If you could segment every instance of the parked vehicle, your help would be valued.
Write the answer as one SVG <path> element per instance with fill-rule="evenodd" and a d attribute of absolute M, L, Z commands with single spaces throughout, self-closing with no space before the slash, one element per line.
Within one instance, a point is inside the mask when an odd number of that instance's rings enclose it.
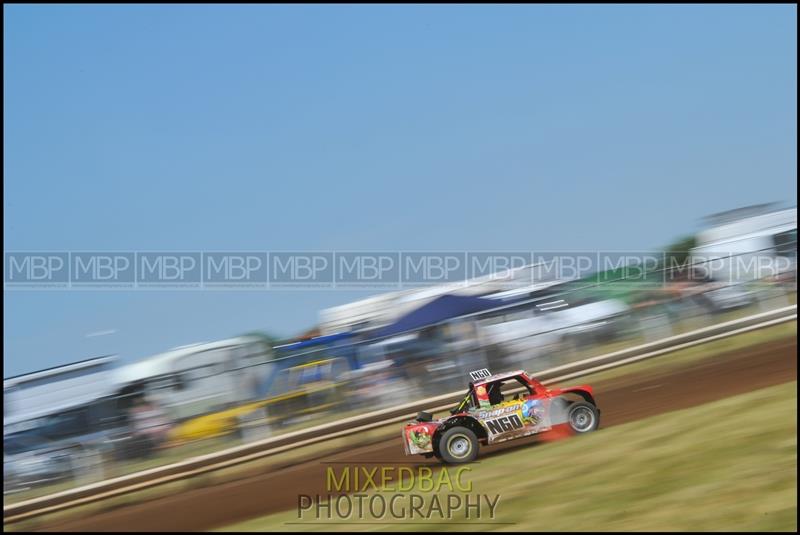
<path fill-rule="evenodd" d="M 92 474 L 102 472 L 102 457 L 107 454 L 114 455 L 119 439 L 128 435 L 128 429 L 124 421 L 116 417 L 113 408 L 114 400 L 106 399 L 43 417 L 34 422 L 29 422 L 27 428 L 4 435 L 4 493 L 13 492 L 64 479 L 91 479 Z"/>
<path fill-rule="evenodd" d="M 698 233 L 696 238 L 697 244 L 691 251 L 692 262 L 703 269 L 703 274 L 718 281 L 730 283 L 749 281 L 767 278 L 791 278 L 796 271 L 797 243 L 797 208 L 769 211 L 770 205 L 760 205 L 717 214 L 709 218 L 713 226 Z"/>
<path fill-rule="evenodd" d="M 261 385 L 270 367 L 271 350 L 260 338 L 246 336 L 221 341 L 184 346 L 119 368 L 115 378 L 120 397 L 130 408 L 140 399 L 145 398 L 162 409 L 170 421 L 177 422 L 234 407 L 263 397 Z"/>
<path fill-rule="evenodd" d="M 619 332 L 617 320 L 624 319 L 631 309 L 622 301 L 610 299 L 572 306 L 563 299 L 556 298 L 550 302 L 542 305 L 526 313 L 519 313 L 522 317 L 501 321 L 490 320 L 482 322 L 481 328 L 483 339 L 488 343 L 501 345 L 511 352 L 524 352 L 529 356 L 546 353 L 550 347 L 566 339 L 574 339 L 579 342 L 602 340 L 609 339 Z"/>
<path fill-rule="evenodd" d="M 119 444 L 117 438 L 127 433 L 126 421 L 117 406 L 112 378 L 116 358 L 108 356 L 88 359 L 4 379 L 4 492 L 13 492 L 48 482 L 74 477 L 87 478 L 102 469 L 101 456 L 110 452 Z"/>
<path fill-rule="evenodd" d="M 241 420 L 257 411 L 263 413 L 265 422 L 276 427 L 281 427 L 294 419 L 303 417 L 315 412 L 333 409 L 342 401 L 341 389 L 344 383 L 337 379 L 347 370 L 343 359 L 334 358 L 314 361 L 282 370 L 273 382 L 270 394 L 265 398 L 189 419 L 176 426 L 170 435 L 173 440 L 184 441 L 213 437 L 238 432 Z"/>

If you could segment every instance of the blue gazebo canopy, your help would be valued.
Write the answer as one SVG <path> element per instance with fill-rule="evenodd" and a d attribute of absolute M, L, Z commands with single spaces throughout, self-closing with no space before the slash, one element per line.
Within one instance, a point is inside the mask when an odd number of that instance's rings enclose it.
<path fill-rule="evenodd" d="M 378 330 L 373 336 L 382 338 L 420 329 L 440 323 L 447 320 L 470 314 L 500 307 L 506 304 L 495 300 L 478 297 L 445 294 L 406 314 L 393 323 Z"/>

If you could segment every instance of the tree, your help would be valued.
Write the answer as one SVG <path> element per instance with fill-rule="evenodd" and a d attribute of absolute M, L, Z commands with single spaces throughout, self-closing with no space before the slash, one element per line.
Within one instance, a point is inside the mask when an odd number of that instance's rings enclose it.
<path fill-rule="evenodd" d="M 246 336 L 258 338 L 260 342 L 264 347 L 265 353 L 269 354 L 271 359 L 275 357 L 275 353 L 272 348 L 279 343 L 280 339 L 262 331 L 252 331 L 247 333 L 242 336 Z"/>
<path fill-rule="evenodd" d="M 667 280 L 680 278 L 681 274 L 688 275 L 688 273 L 684 273 L 690 260 L 690 250 L 696 246 L 696 239 L 694 235 L 683 237 L 676 241 L 666 247 L 664 260 L 665 264 L 663 267 L 666 270 L 665 275 Z"/>

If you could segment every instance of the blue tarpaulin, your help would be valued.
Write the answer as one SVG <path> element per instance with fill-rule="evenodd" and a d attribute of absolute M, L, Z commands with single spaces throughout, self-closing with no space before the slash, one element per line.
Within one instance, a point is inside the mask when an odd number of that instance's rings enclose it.
<path fill-rule="evenodd" d="M 478 297 L 454 295 L 447 294 L 439 297 L 399 318 L 396 322 L 377 331 L 373 336 L 380 337 L 385 337 L 420 329 L 451 319 L 469 314 L 500 307 L 506 304 L 495 300 Z"/>

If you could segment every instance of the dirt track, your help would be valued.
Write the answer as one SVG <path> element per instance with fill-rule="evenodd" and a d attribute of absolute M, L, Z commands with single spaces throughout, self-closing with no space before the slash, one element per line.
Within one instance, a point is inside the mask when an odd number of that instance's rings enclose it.
<path fill-rule="evenodd" d="M 296 507 L 299 494 L 327 494 L 325 486 L 325 467 L 331 463 L 378 463 L 395 465 L 438 464 L 421 458 L 405 457 L 398 437 L 326 456 L 322 458 L 283 468 L 265 468 L 246 478 L 133 505 L 84 518 L 48 525 L 47 530 L 70 531 L 194 531 L 211 529 L 253 517 Z M 602 411 L 601 427 L 607 427 L 661 413 L 693 406 L 741 393 L 794 380 L 797 374 L 796 339 L 791 339 L 718 356 L 707 362 L 690 365 L 670 373 L 630 375 L 594 384 L 598 404 Z M 504 450 L 515 449 L 533 441 L 527 439 L 483 449 L 482 456 L 501 454 Z"/>

